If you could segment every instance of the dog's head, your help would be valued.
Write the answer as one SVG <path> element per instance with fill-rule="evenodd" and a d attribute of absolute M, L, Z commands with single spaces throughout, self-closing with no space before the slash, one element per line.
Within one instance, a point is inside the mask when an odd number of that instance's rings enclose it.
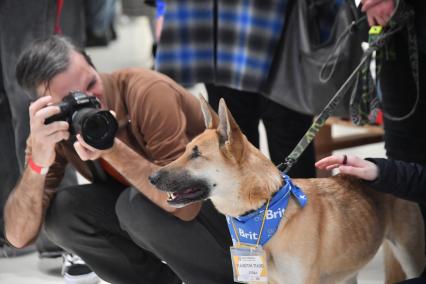
<path fill-rule="evenodd" d="M 179 158 L 151 175 L 150 180 L 158 189 L 169 193 L 168 203 L 179 208 L 190 203 L 210 198 L 219 210 L 223 213 L 231 215 L 242 213 L 257 207 L 270 197 L 271 193 L 277 189 L 282 182 L 278 171 L 272 163 L 251 144 L 247 140 L 227 108 L 222 98 L 219 106 L 219 116 L 215 113 L 204 99 L 200 97 L 201 106 L 205 121 L 206 129 L 203 133 L 196 137 L 187 145 L 185 153 Z M 227 212 L 230 206 L 234 206 L 235 212 Z"/>

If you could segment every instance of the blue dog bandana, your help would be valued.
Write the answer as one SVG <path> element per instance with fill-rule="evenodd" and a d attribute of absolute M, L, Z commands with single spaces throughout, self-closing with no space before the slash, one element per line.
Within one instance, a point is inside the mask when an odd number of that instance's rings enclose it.
<path fill-rule="evenodd" d="M 282 176 L 284 180 L 284 185 L 274 195 L 270 201 L 269 207 L 266 213 L 264 227 L 259 244 L 263 246 L 273 236 L 276 231 L 288 205 L 290 194 L 291 193 L 296 199 L 302 208 L 307 204 L 307 197 L 300 188 L 293 184 L 290 178 L 286 175 L 282 173 Z M 239 239 L 241 243 L 248 245 L 256 245 L 258 240 L 266 207 L 266 204 L 254 212 L 236 218 L 228 216 L 226 216 L 227 221 L 232 240 L 234 245 L 238 244 L 238 239 Z M 233 225 L 234 224 L 236 232 L 239 234 L 237 239 L 233 226 Z"/>

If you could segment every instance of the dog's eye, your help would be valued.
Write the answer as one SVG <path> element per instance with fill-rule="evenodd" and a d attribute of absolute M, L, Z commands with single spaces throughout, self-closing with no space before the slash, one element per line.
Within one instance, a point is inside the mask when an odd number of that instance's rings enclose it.
<path fill-rule="evenodd" d="M 190 158 L 190 159 L 194 159 L 200 156 L 201 154 L 198 148 L 198 146 L 194 146 L 191 153 Z"/>

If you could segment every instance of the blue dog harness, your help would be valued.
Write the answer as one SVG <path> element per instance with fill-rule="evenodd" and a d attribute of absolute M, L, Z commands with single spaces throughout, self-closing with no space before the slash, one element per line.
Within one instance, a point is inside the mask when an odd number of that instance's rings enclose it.
<path fill-rule="evenodd" d="M 228 216 L 226 216 L 227 221 L 232 240 L 234 245 L 241 243 L 248 245 L 252 245 L 256 246 L 258 244 L 263 245 L 268 242 L 270 238 L 274 235 L 284 214 L 288 204 L 291 194 L 296 198 L 301 207 L 305 206 L 307 202 L 307 197 L 300 188 L 293 184 L 289 176 L 282 173 L 282 176 L 284 180 L 284 185 L 277 191 L 269 202 L 269 207 L 267 203 L 254 212 L 236 218 Z M 263 219 L 265 219 L 263 229 L 262 228 Z M 260 241 L 259 240 L 259 234 L 261 234 Z"/>

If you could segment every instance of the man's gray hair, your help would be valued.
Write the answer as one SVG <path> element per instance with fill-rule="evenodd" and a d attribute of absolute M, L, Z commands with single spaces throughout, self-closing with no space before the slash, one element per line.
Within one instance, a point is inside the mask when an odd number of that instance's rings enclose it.
<path fill-rule="evenodd" d="M 77 48 L 67 39 L 61 36 L 54 35 L 44 39 L 39 39 L 30 44 L 20 55 L 16 68 L 16 77 L 19 85 L 28 90 L 33 91 L 42 84 L 44 84 L 48 87 L 51 79 L 58 74 L 65 71 L 68 67 L 70 62 L 70 55 L 71 51 L 75 51 L 83 55 L 88 63 L 93 66 L 92 62 L 85 52 Z"/>

